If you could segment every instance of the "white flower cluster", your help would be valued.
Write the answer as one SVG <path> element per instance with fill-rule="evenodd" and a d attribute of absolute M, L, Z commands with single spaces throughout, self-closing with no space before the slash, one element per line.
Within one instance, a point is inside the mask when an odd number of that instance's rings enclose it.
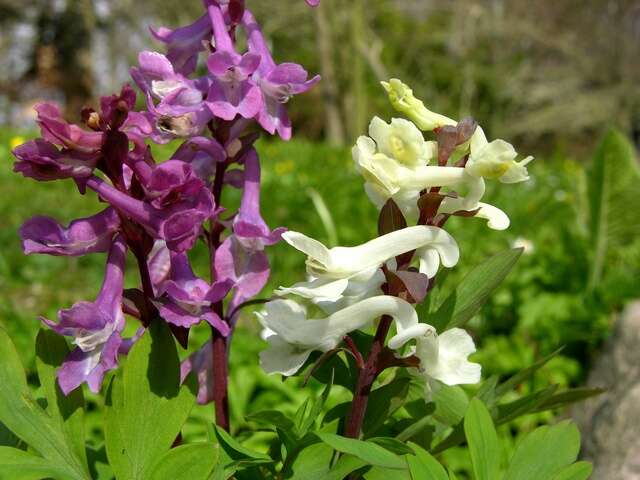
<path fill-rule="evenodd" d="M 313 351 L 327 352 L 337 347 L 349 332 L 370 326 L 384 314 L 395 320 L 396 334 L 388 341 L 388 348 L 398 350 L 413 341 L 408 353 L 419 358 L 419 373 L 425 377 L 428 393 L 435 380 L 449 385 L 478 383 L 482 367 L 468 361 L 468 356 L 475 351 L 475 346 L 467 331 L 456 328 L 438 334 L 433 326 L 420 322 L 413 306 L 403 299 L 383 294 L 382 287 L 386 280 L 382 267 L 392 272 L 396 270 L 396 256 L 415 251 L 414 259 L 419 272 L 433 279 L 441 265 L 450 268 L 458 263 L 459 251 L 456 241 L 443 229 L 436 226 L 419 224 L 391 232 L 358 246 L 328 248 L 320 242 L 297 232 L 283 233 L 285 241 L 306 255 L 308 281 L 275 291 L 281 298 L 268 302 L 258 317 L 264 328 L 263 337 L 270 347 L 261 354 L 261 366 L 269 373 L 292 375 L 301 368 Z M 419 215 L 419 197 L 433 187 L 442 195 L 436 214 L 467 213 L 487 220 L 490 228 L 502 230 L 509 226 L 508 216 L 496 207 L 480 202 L 485 190 L 484 179 L 497 179 L 505 184 L 528 180 L 526 165 L 531 157 L 517 163 L 514 147 L 502 140 L 489 141 L 479 126 L 469 138 L 455 145 L 450 158 L 465 160 L 457 166 L 437 166 L 439 144 L 434 141 L 425 141 L 422 131 L 430 131 L 447 126 L 457 128 L 457 122 L 428 110 L 401 81 L 393 80 L 383 84 L 394 107 L 413 121 L 395 118 L 388 124 L 376 116 L 370 123 L 369 137 L 361 136 L 352 151 L 356 167 L 365 179 L 365 190 L 372 202 L 380 209 L 392 198 L 407 219 L 415 221 Z"/>

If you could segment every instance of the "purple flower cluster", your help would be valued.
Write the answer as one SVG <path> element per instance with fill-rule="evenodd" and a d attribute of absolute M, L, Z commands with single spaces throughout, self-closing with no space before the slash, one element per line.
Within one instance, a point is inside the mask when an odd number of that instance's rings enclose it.
<path fill-rule="evenodd" d="M 139 319 L 144 328 L 154 321 L 166 321 L 178 339 L 184 342 L 190 327 L 204 321 L 210 324 L 216 337 L 229 337 L 239 308 L 262 290 L 269 276 L 269 263 L 264 248 L 279 241 L 284 228 L 270 229 L 260 214 L 260 161 L 255 147 L 255 122 L 267 132 L 289 140 L 292 128 L 285 105 L 292 96 L 307 91 L 320 77 L 309 78 L 303 67 L 292 63 L 276 64 L 256 20 L 241 0 L 204 0 L 205 13 L 191 25 L 172 30 L 164 28 L 152 31 L 155 38 L 166 45 L 166 54 L 144 51 L 139 56 L 139 65 L 131 69 L 131 76 L 146 98 L 146 111 L 136 111 L 136 92 L 126 84 L 119 94 L 101 98 L 100 110 L 82 109 L 83 126 L 67 123 L 56 105 L 45 103 L 35 107 L 42 137 L 15 148 L 15 171 L 39 181 L 73 179 L 82 195 L 91 190 L 107 207 L 91 217 L 74 220 L 67 227 L 50 217 L 37 216 L 25 222 L 20 231 L 25 253 L 71 256 L 108 252 L 104 282 L 95 302 L 82 301 L 58 312 L 58 323 L 44 318 L 43 322 L 59 334 L 70 337 L 76 346 L 57 373 L 60 386 L 66 394 L 86 382 L 91 390 L 99 391 L 105 373 L 118 366 L 118 355 L 126 352 L 134 339 L 124 340 L 125 314 Z M 183 364 L 183 374 L 195 368 L 201 383 L 200 402 L 210 401 L 212 388 L 209 375 L 212 353 L 210 342 Z M 195 275 L 187 253 L 200 241 L 211 251 L 211 277 L 208 281 Z M 124 268 L 128 251 L 137 259 L 141 288 L 124 291 Z M 179 138 L 181 144 L 170 159 L 156 163 L 147 142 L 165 143 Z M 240 207 L 236 213 L 223 208 L 220 201 L 225 184 L 244 190 Z M 239 28 L 245 30 L 248 51 L 238 52 L 235 38 Z M 226 310 L 222 299 L 230 295 Z"/>

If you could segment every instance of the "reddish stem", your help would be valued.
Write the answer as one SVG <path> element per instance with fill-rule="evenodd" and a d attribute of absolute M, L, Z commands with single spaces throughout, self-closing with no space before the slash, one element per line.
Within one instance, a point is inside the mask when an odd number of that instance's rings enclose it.
<path fill-rule="evenodd" d="M 365 363 L 364 359 L 357 346 L 351 337 L 347 335 L 342 339 L 347 346 L 349 350 L 353 355 L 355 359 L 357 368 L 360 369 L 364 368 Z"/>
<path fill-rule="evenodd" d="M 228 397 L 228 366 L 227 339 L 216 329 L 212 327 L 212 335 L 211 339 L 212 349 L 212 365 L 213 399 L 215 407 L 215 419 L 217 425 L 228 432 L 230 427 Z M 211 282 L 215 282 L 215 266 L 214 259 L 216 250 L 220 245 L 220 238 L 221 230 L 216 227 L 215 222 L 212 221 L 212 227 L 209 237 Z M 226 162 L 219 162 L 216 166 L 216 170 L 212 192 L 215 200 L 216 206 L 220 206 L 224 176 L 227 166 Z M 221 300 L 213 305 L 214 312 L 224 321 L 224 308 Z"/>
<path fill-rule="evenodd" d="M 360 434 L 365 417 L 370 392 L 373 384 L 379 373 L 379 365 L 381 358 L 381 354 L 384 349 L 384 344 L 392 322 L 392 318 L 385 315 L 380 320 L 369 355 L 363 367 L 360 371 L 353 397 L 350 412 L 345 426 L 344 435 L 351 438 L 358 438 Z"/>

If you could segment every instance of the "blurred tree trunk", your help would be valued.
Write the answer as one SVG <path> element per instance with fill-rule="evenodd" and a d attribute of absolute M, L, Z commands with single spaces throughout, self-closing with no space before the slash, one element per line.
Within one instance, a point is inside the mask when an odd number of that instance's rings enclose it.
<path fill-rule="evenodd" d="M 92 0 L 68 0 L 65 10 L 59 17 L 57 24 L 55 45 L 57 50 L 58 69 L 61 75 L 59 85 L 65 97 L 65 112 L 68 117 L 76 117 L 80 111 L 91 99 L 93 95 L 93 79 L 91 49 L 92 43 L 92 33 L 94 26 L 94 16 Z"/>
<path fill-rule="evenodd" d="M 59 90 L 65 98 L 65 116 L 76 119 L 82 107 L 93 98 L 93 79 L 91 49 L 94 20 L 92 0 L 68 0 L 63 10 L 56 12 L 48 2 L 42 2 L 38 7 L 35 25 L 36 33 L 33 38 L 33 46 L 30 67 L 25 74 L 25 80 L 35 80 L 40 86 Z"/>
<path fill-rule="evenodd" d="M 345 131 L 340 112 L 340 101 L 338 93 L 338 87 L 333 56 L 334 48 L 332 23 L 330 22 L 328 17 L 332 10 L 331 5 L 325 0 L 316 10 L 315 18 L 316 22 L 321 75 L 323 80 L 321 83 L 323 92 L 326 128 L 326 134 L 328 142 L 333 145 L 341 145 L 345 143 Z"/>

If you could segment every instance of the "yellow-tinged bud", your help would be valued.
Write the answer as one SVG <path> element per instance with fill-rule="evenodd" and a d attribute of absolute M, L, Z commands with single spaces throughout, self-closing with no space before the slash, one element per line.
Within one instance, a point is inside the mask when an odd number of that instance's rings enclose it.
<path fill-rule="evenodd" d="M 391 103 L 394 108 L 405 115 L 410 119 L 423 131 L 431 131 L 442 126 L 448 125 L 456 126 L 457 122 L 443 115 L 430 111 L 425 107 L 423 102 L 415 97 L 411 88 L 398 79 L 392 79 L 387 82 L 381 82 L 382 86 L 387 92 Z"/>

